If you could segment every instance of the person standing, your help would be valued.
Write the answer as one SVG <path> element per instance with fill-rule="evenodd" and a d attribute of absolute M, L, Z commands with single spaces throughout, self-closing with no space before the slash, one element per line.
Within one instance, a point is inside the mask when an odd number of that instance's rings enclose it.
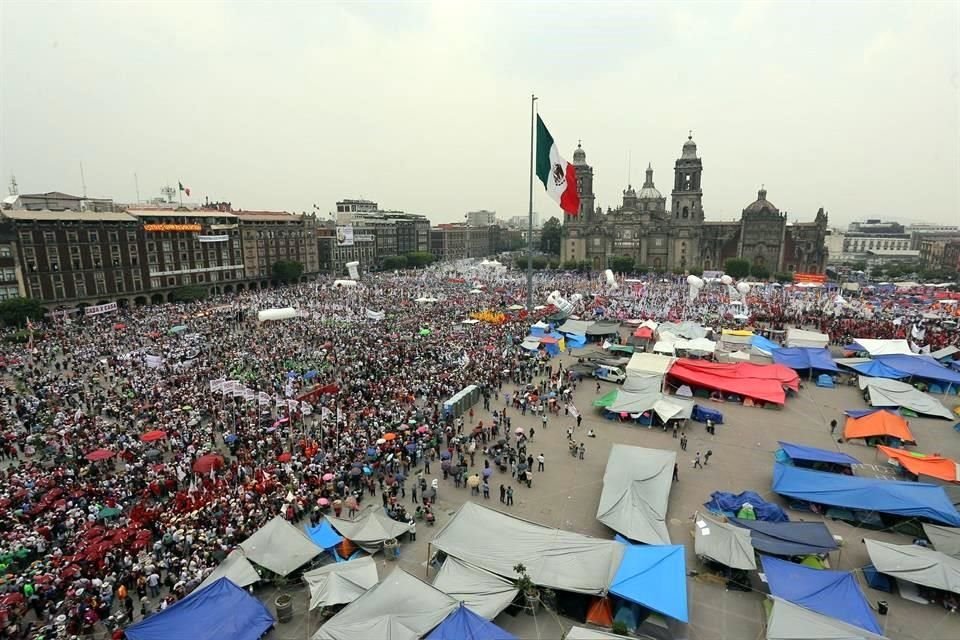
<path fill-rule="evenodd" d="M 686 451 L 687 449 L 687 438 L 685 434 L 681 434 L 680 441 L 680 447 L 682 451 Z"/>
<path fill-rule="evenodd" d="M 678 482 L 679 480 L 678 463 L 675 462 L 673 470 L 673 480 L 674 482 Z"/>
<path fill-rule="evenodd" d="M 693 468 L 698 468 L 702 469 L 703 467 L 701 461 L 701 455 L 699 451 L 697 451 L 696 454 L 694 463 Z"/>
<path fill-rule="evenodd" d="M 542 418 L 542 426 L 545 431 L 547 428 L 547 423 L 548 419 L 546 413 L 543 413 Z"/>
<path fill-rule="evenodd" d="M 539 473 L 544 471 L 544 467 L 545 459 L 544 455 L 542 452 L 537 456 L 538 469 Z"/>
<path fill-rule="evenodd" d="M 704 461 L 704 465 L 707 465 L 709 462 L 709 460 L 712 455 L 712 450 L 708 449 L 708 450 L 705 454 Z"/>
<path fill-rule="evenodd" d="M 506 506 L 513 506 L 514 503 L 513 498 L 513 490 L 512 485 L 507 487 L 506 494 Z"/>
<path fill-rule="evenodd" d="M 506 500 L 506 489 L 505 485 L 501 484 L 499 490 L 500 488 L 500 502 L 505 504 Z"/>
<path fill-rule="evenodd" d="M 582 420 L 582 414 L 578 414 L 576 418 L 576 426 L 579 427 L 580 427 Z"/>
<path fill-rule="evenodd" d="M 836 419 L 832 419 L 830 423 L 830 431 L 831 435 L 833 435 L 838 425 L 838 423 Z"/>
<path fill-rule="evenodd" d="M 584 460 L 585 454 L 585 443 L 581 442 L 579 446 L 579 460 Z"/>
<path fill-rule="evenodd" d="M 412 502 L 413 504 L 417 504 L 417 485 L 415 482 L 412 488 Z"/>

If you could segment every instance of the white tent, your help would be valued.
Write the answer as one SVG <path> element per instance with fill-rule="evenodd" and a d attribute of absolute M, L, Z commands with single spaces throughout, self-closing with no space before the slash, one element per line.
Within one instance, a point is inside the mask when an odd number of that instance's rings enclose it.
<path fill-rule="evenodd" d="M 619 533 L 632 540 L 649 544 L 671 544 L 666 524 L 666 518 L 676 452 L 614 444 L 609 455 L 603 480 L 603 487 L 596 516 L 598 520 Z"/>
<path fill-rule="evenodd" d="M 960 528 L 950 527 L 928 523 L 923 523 L 924 532 L 936 550 L 947 555 L 960 559 Z"/>
<path fill-rule="evenodd" d="M 354 640 L 363 639 L 418 640 L 427 634 L 460 605 L 456 600 L 430 585 L 397 568 L 381 582 L 348 605 L 319 628 L 311 640 Z"/>
<path fill-rule="evenodd" d="M 935 550 L 915 545 L 898 545 L 865 538 L 868 555 L 877 571 L 898 579 L 924 586 L 960 594 L 960 560 Z"/>
<path fill-rule="evenodd" d="M 691 340 L 677 340 L 674 344 L 674 349 L 679 350 L 694 351 L 706 353 L 714 353 L 716 348 L 716 343 L 706 338 L 696 338 Z"/>
<path fill-rule="evenodd" d="M 732 361 L 750 361 L 751 357 L 749 353 L 742 351 L 734 351 L 727 354 L 727 358 Z"/>
<path fill-rule="evenodd" d="M 767 640 L 886 640 L 885 636 L 880 636 L 857 626 L 851 625 L 841 620 L 818 613 L 777 597 L 771 596 L 773 604 L 767 623 L 766 636 Z"/>
<path fill-rule="evenodd" d="M 297 316 L 297 312 L 294 308 L 274 308 L 262 310 L 258 312 L 258 322 L 261 322 L 293 318 Z"/>
<path fill-rule="evenodd" d="M 333 286 L 338 288 L 343 287 L 356 287 L 360 285 L 356 280 L 351 280 L 339 279 L 334 281 Z"/>
<path fill-rule="evenodd" d="M 349 603 L 354 601 L 379 582 L 375 561 L 371 555 L 356 559 L 327 565 L 303 574 L 303 580 L 307 584 L 310 595 L 309 610 L 324 606 Z"/>
<path fill-rule="evenodd" d="M 314 543 L 299 529 L 295 527 L 280 516 L 276 516 L 240 544 L 247 559 L 281 576 L 286 576 L 324 551 Z"/>
<path fill-rule="evenodd" d="M 706 557 L 726 566 L 736 569 L 749 570 L 757 570 L 755 552 L 751 540 L 750 530 L 719 521 L 704 514 L 696 513 L 694 519 L 694 532 L 695 553 L 699 556 Z"/>
<path fill-rule="evenodd" d="M 242 550 L 236 549 L 229 554 L 197 588 L 199 590 L 208 586 L 224 576 L 241 588 L 246 587 L 259 581 L 260 576 L 255 568 L 245 557 Z"/>
<path fill-rule="evenodd" d="M 786 347 L 804 347 L 823 348 L 829 346 L 829 337 L 827 334 L 794 328 L 789 328 L 786 333 Z"/>
<path fill-rule="evenodd" d="M 859 389 L 868 391 L 871 406 L 878 407 L 903 407 L 920 414 L 936 416 L 951 420 L 955 419 L 953 413 L 941 403 L 930 395 L 920 391 L 909 384 L 892 379 L 874 378 L 859 376 Z"/>
<path fill-rule="evenodd" d="M 581 335 L 586 335 L 587 331 L 595 322 L 572 319 L 567 319 L 563 324 L 559 326 L 557 330 L 562 333 L 565 333 Z"/>
<path fill-rule="evenodd" d="M 653 353 L 658 354 L 663 354 L 671 356 L 674 355 L 676 351 L 675 342 L 670 342 L 661 340 L 656 342 L 653 347 Z"/>
<path fill-rule="evenodd" d="M 373 507 L 365 510 L 356 518 L 351 520 L 327 516 L 326 518 L 329 522 L 340 534 L 371 554 L 381 549 L 385 540 L 394 539 L 410 530 L 409 525 L 389 518 L 381 508 Z"/>
<path fill-rule="evenodd" d="M 592 595 L 605 595 L 615 575 L 624 553 L 624 545 L 612 540 L 602 540 L 529 522 L 467 501 L 437 534 L 431 543 L 433 548 L 468 563 L 509 579 L 517 578 L 513 567 L 519 563 L 524 565 L 534 585 Z"/>
<path fill-rule="evenodd" d="M 433 586 L 463 603 L 475 613 L 487 619 L 491 620 L 510 605 L 518 593 L 518 589 L 509 581 L 485 570 L 467 564 L 454 557 L 447 557 L 434 581 Z"/>
<path fill-rule="evenodd" d="M 853 342 L 859 345 L 872 356 L 893 355 L 914 355 L 906 339 L 881 339 L 855 338 Z"/>
<path fill-rule="evenodd" d="M 662 377 L 667 373 L 675 360 L 675 358 L 656 354 L 639 352 L 633 354 L 626 367 L 626 373 L 630 376 L 636 374 L 646 376 L 653 375 Z"/>

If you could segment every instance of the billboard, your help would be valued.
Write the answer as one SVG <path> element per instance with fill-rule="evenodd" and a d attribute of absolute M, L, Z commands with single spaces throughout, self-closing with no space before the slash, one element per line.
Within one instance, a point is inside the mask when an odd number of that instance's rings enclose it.
<path fill-rule="evenodd" d="M 353 226 L 338 226 L 336 229 L 336 238 L 337 246 L 353 246 L 354 244 Z"/>

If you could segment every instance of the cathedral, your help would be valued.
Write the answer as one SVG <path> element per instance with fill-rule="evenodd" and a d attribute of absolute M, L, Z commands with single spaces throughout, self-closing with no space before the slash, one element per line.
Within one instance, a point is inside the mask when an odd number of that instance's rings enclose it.
<path fill-rule="evenodd" d="M 722 270 L 725 259 L 742 258 L 773 273 L 782 271 L 812 273 L 823 273 L 827 260 L 826 247 L 827 215 L 821 207 L 813 222 L 787 224 L 787 215 L 767 200 L 767 191 L 761 187 L 757 199 L 743 210 L 739 221 L 725 222 L 704 220 L 702 180 L 703 166 L 691 134 L 683 145 L 680 158 L 675 161 L 673 187 L 670 194 L 670 210 L 666 199 L 655 186 L 652 165 L 647 167 L 645 181 L 638 192 L 630 185 L 623 191 L 622 205 L 605 213 L 596 204 L 593 189 L 593 169 L 586 161 L 586 153 L 579 144 L 573 155 L 580 201 L 579 215 L 565 214 L 561 247 L 561 262 L 587 262 L 596 270 L 606 269 L 609 259 L 618 256 L 633 257 L 636 265 L 654 269 L 687 269 Z"/>

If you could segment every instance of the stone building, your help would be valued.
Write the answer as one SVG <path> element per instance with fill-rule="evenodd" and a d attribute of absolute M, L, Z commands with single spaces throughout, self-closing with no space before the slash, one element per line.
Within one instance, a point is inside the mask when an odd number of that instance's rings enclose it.
<path fill-rule="evenodd" d="M 666 206 L 668 200 L 655 186 L 652 166 L 648 166 L 644 183 L 638 192 L 630 184 L 622 193 L 622 205 L 605 213 L 596 205 L 596 197 L 593 191 L 593 168 L 586 163 L 586 154 L 579 144 L 573 155 L 581 206 L 580 215 L 565 215 L 560 259 L 566 263 L 588 263 L 596 270 L 605 269 L 611 257 L 632 256 L 636 265 L 654 269 L 722 269 L 725 259 L 736 257 L 744 258 L 771 271 L 822 272 L 826 265 L 827 214 L 821 209 L 811 223 L 787 224 L 787 215 L 766 199 L 766 190 L 761 188 L 756 201 L 744 208 L 739 221 L 724 222 L 708 221 L 704 213 L 702 180 L 703 164 L 691 135 L 682 146 L 681 156 L 675 161 L 669 211 Z"/>

